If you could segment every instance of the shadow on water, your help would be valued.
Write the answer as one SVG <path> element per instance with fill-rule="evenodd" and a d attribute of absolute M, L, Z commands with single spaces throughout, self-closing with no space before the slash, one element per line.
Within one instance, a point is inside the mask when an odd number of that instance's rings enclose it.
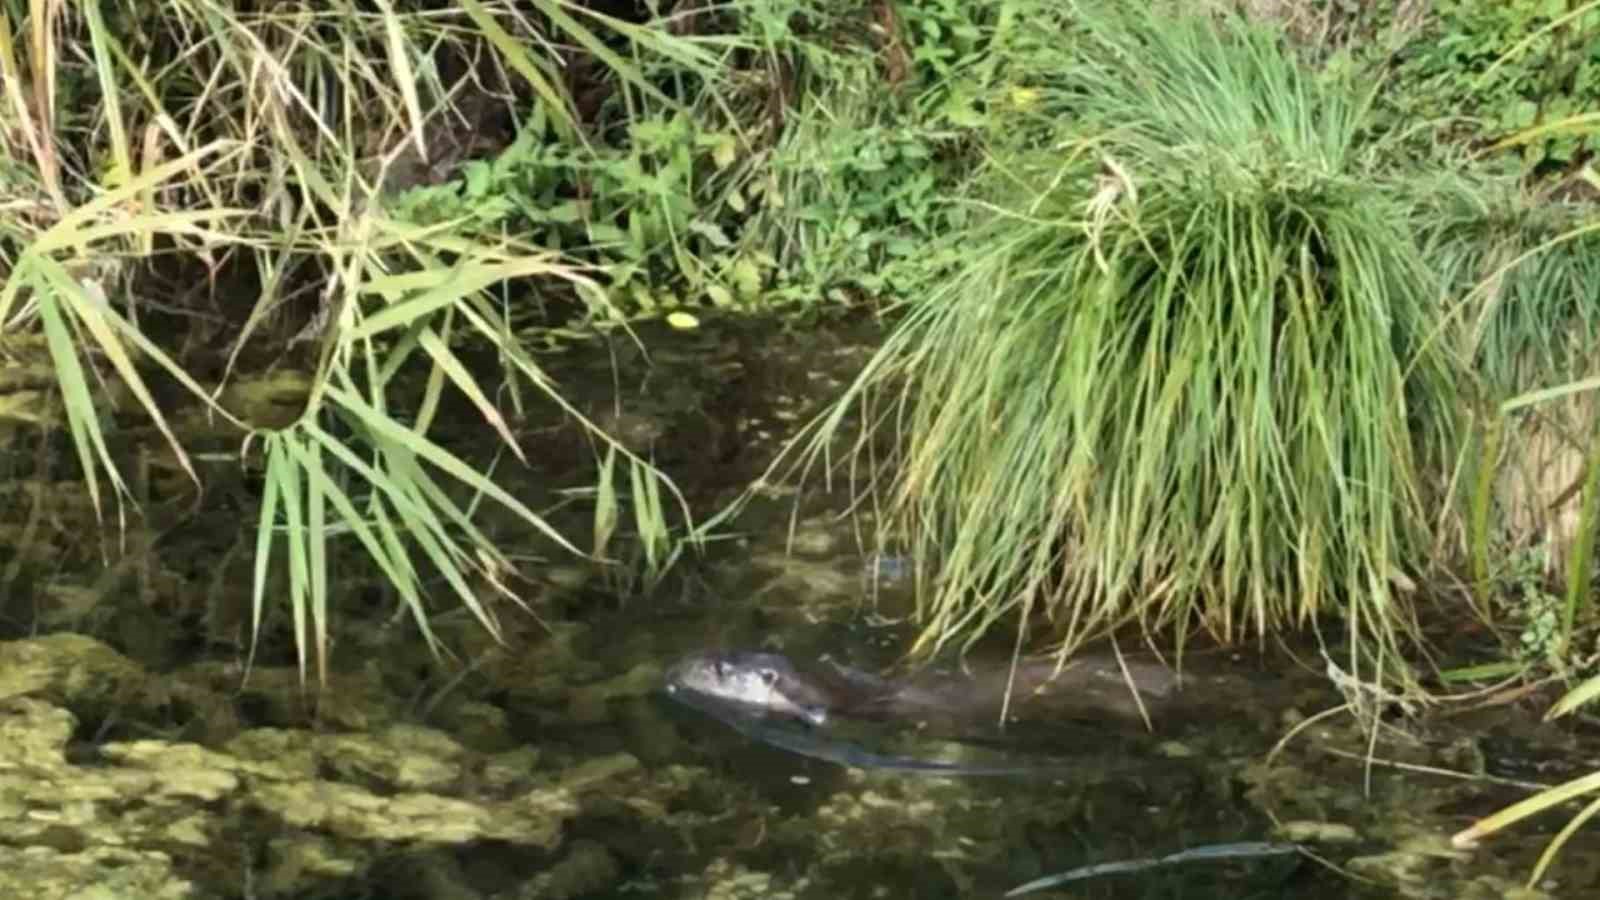
<path fill-rule="evenodd" d="M 8 630 L 0 660 L 0 896 L 66 897 L 85 884 L 124 897 L 517 899 L 590 897 L 803 898 L 997 897 L 1028 880 L 1084 866 L 1161 857 L 1208 845 L 1266 841 L 1300 842 L 1345 872 L 1298 855 L 1199 861 L 1091 878 L 1033 896 L 1089 898 L 1502 897 L 1526 874 L 1545 837 L 1523 831 L 1476 855 L 1449 849 L 1448 834 L 1521 793 L 1487 783 L 1381 767 L 1364 793 L 1365 734 L 1344 714 L 1317 721 L 1265 766 L 1271 748 L 1292 726 L 1344 701 L 1313 664 L 1218 651 L 1190 653 L 1181 692 L 1151 695 L 1156 729 L 1147 731 L 1106 681 L 1079 679 L 1052 710 L 997 727 L 993 676 L 1010 643 L 972 655 L 973 680 L 935 681 L 934 703 L 877 719 L 842 717 L 820 732 L 885 755 L 976 764 L 1047 760 L 1068 767 L 1047 777 L 952 778 L 848 767 L 788 751 L 663 696 L 663 676 L 677 659 L 710 649 L 757 649 L 884 674 L 908 644 L 904 568 L 859 548 L 840 493 L 761 499 L 728 536 L 651 588 L 536 547 L 514 523 L 484 522 L 506 548 L 529 555 L 528 613 L 502 602 L 503 645 L 461 612 L 440 611 L 433 628 L 453 656 L 436 661 L 354 549 L 341 547 L 333 668 L 325 691 L 302 689 L 284 611 L 274 610 L 247 681 L 244 666 L 254 531 L 249 485 L 234 485 L 227 516 L 208 509 L 167 522 L 157 547 L 112 579 L 97 567 L 98 548 L 64 545 L 16 581 L 1 610 Z M 873 335 L 851 328 L 793 336 L 738 329 L 682 337 L 646 335 L 655 367 L 642 376 L 628 346 L 565 363 L 577 402 L 586 409 L 629 408 L 633 432 L 707 510 L 758 475 L 784 436 L 861 365 Z M 1594 768 L 1594 736 L 1540 725 L 1532 701 L 1453 721 L 1395 721 L 1376 749 L 1384 758 L 1492 776 L 1544 746 L 1549 760 Z M 540 468 L 510 475 L 518 495 L 543 508 L 590 477 L 588 447 L 562 430 L 541 426 L 527 439 Z M 1600 896 L 1600 860 L 1574 844 L 1560 863 L 1550 896 Z M 460 421 L 462 451 L 484 445 L 471 410 L 441 410 Z M 589 511 L 571 503 L 554 515 L 567 533 L 584 534 Z"/>

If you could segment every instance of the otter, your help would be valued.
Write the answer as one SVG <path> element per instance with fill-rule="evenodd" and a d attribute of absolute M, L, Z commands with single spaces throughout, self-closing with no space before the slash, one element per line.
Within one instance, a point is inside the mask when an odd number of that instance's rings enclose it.
<path fill-rule="evenodd" d="M 1085 655 L 1060 667 L 1050 661 L 1024 661 L 1013 667 L 998 667 L 976 675 L 928 669 L 900 680 L 890 680 L 827 660 L 813 670 L 803 672 L 782 654 L 736 651 L 696 653 L 671 666 L 666 677 L 669 694 L 686 689 L 727 704 L 755 717 L 792 719 L 820 728 L 834 717 L 971 724 L 987 718 L 997 722 L 1003 708 L 1009 720 L 1027 716 L 1117 719 L 1137 723 L 1170 708 L 1178 693 L 1178 677 L 1154 661 Z"/>
<path fill-rule="evenodd" d="M 998 714 L 1007 683 L 1020 698 L 1019 708 L 1040 698 L 1053 697 L 1056 711 L 1114 710 L 1123 715 L 1139 706 L 1130 699 L 1122 700 L 1107 686 L 1122 678 L 1123 667 L 1114 660 L 1063 668 L 1050 664 L 1029 664 L 1006 672 L 1002 681 L 929 671 L 896 682 L 831 662 L 807 674 L 782 655 L 762 651 L 694 654 L 669 668 L 664 689 L 671 698 L 720 720 L 749 737 L 792 752 L 855 767 L 949 776 L 1057 775 L 1077 771 L 1078 767 L 1063 763 L 973 765 L 882 755 L 822 732 L 838 717 L 884 720 L 914 718 L 920 727 L 935 719 L 960 720 L 977 714 Z M 1166 670 L 1147 663 L 1127 671 L 1156 697 L 1165 697 L 1176 687 L 1176 679 Z M 1128 686 L 1116 684 L 1126 694 Z"/>

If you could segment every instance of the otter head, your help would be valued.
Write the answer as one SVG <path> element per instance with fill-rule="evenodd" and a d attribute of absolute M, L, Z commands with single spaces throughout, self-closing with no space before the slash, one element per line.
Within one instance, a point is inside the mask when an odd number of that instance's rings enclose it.
<path fill-rule="evenodd" d="M 666 689 L 668 694 L 687 702 L 713 701 L 735 707 L 752 715 L 795 718 L 814 726 L 825 725 L 828 715 L 825 699 L 817 689 L 806 684 L 787 658 L 777 654 L 750 652 L 696 654 L 677 663 L 667 672 Z"/>

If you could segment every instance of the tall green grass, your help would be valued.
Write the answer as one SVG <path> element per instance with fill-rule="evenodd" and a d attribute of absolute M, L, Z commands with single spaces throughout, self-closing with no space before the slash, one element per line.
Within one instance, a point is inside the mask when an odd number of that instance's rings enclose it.
<path fill-rule="evenodd" d="M 988 172 L 968 200 L 982 211 L 982 223 L 951 240 L 963 263 L 908 304 L 894 333 L 812 438 L 806 460 L 827 463 L 851 413 L 894 436 L 893 482 L 878 492 L 886 511 L 880 538 L 908 543 L 918 567 L 923 650 L 969 643 L 1009 617 L 1053 634 L 1063 653 L 1121 624 L 1185 634 L 1198 627 L 1232 641 L 1342 613 L 1353 657 L 1373 668 L 1394 660 L 1414 622 L 1397 585 L 1426 544 L 1430 490 L 1421 461 L 1449 432 L 1452 359 L 1434 341 L 1438 286 L 1414 239 L 1412 209 L 1388 189 L 1382 154 L 1362 149 L 1368 98 L 1354 85 L 1328 81 L 1300 67 L 1271 35 L 1242 24 L 1097 3 L 1069 3 L 1028 10 L 1027 48 L 1005 74 L 1037 100 L 999 129 L 1016 137 L 994 148 Z M 867 434 L 851 445 L 858 459 L 874 445 Z"/>

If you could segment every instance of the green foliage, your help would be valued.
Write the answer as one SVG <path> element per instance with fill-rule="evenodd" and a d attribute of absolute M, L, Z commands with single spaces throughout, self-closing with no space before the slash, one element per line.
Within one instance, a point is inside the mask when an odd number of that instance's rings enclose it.
<path fill-rule="evenodd" d="M 882 45 L 869 56 L 856 47 L 811 47 L 804 58 L 815 84 L 791 109 L 782 134 L 757 165 L 743 172 L 737 190 L 754 200 L 741 233 L 758 258 L 775 261 L 772 298 L 801 301 L 821 295 L 842 303 L 859 294 L 890 300 L 904 298 L 943 266 L 938 239 L 967 227 L 968 209 L 949 201 L 978 165 L 982 137 L 994 124 L 989 109 L 1000 53 L 997 45 L 1014 4 L 1000 0 L 964 4 L 948 0 L 915 0 L 891 5 L 898 18 L 891 33 L 880 20 L 866 30 Z"/>
<path fill-rule="evenodd" d="M 639 99 L 623 123 L 580 145 L 564 141 L 538 109 L 496 159 L 471 162 L 451 182 L 409 190 L 392 205 L 399 216 L 419 223 L 464 222 L 487 233 L 503 227 L 526 233 L 597 268 L 627 316 L 650 315 L 682 305 L 751 306 L 899 295 L 925 269 L 930 238 L 964 226 L 965 212 L 943 201 L 972 164 L 964 138 L 988 124 L 981 110 L 985 80 L 970 75 L 992 59 L 983 51 L 1000 3 L 963 4 L 937 0 L 896 5 L 903 20 L 894 35 L 873 27 L 860 7 L 792 0 L 752 0 L 725 8 L 726 26 L 759 52 L 724 56 L 725 69 L 713 83 L 697 72 L 690 84 L 745 85 L 713 99 L 705 93 L 680 97 L 689 109 Z M 904 46 L 910 67 L 899 85 L 886 82 L 884 56 Z M 686 74 L 658 64 L 658 81 Z"/>
<path fill-rule="evenodd" d="M 1545 662 L 1564 648 L 1560 630 L 1562 600 L 1548 590 L 1544 580 L 1549 564 L 1547 547 L 1538 546 L 1517 551 L 1506 561 L 1505 592 L 1497 596 L 1497 605 L 1503 615 L 1517 624 L 1518 629 L 1512 655 L 1521 664 Z"/>
<path fill-rule="evenodd" d="M 656 291 L 701 289 L 718 305 L 731 305 L 734 297 L 747 303 L 757 300 L 761 280 L 751 261 L 730 256 L 732 241 L 714 216 L 719 207 L 702 205 L 700 195 L 710 174 L 730 163 L 738 139 L 731 133 L 702 133 L 683 111 L 642 120 L 627 126 L 624 146 L 583 148 L 560 143 L 537 117 L 495 159 L 466 162 L 459 177 L 441 185 L 415 188 L 398 197 L 393 209 L 400 218 L 426 225 L 447 222 L 486 235 L 508 230 L 604 271 L 614 298 L 648 314 L 680 304 L 670 296 L 658 300 Z"/>
<path fill-rule="evenodd" d="M 1392 582 L 1426 545 L 1428 487 L 1421 462 L 1443 443 L 1454 402 L 1448 358 L 1435 343 L 1437 285 L 1413 237 L 1413 212 L 1360 144 L 1367 109 L 1354 86 L 1319 79 L 1287 57 L 1273 36 L 1238 24 L 1114 9 L 1114 4 L 1070 3 L 1025 11 L 1039 54 L 1014 61 L 1008 76 L 1039 94 L 995 128 L 1021 137 L 1001 148 L 970 196 L 989 210 L 973 228 L 949 238 L 964 260 L 954 279 L 927 285 L 871 365 L 820 427 L 809 457 L 818 463 L 850 410 L 894 428 L 903 442 L 880 536 L 905 535 L 929 592 L 922 597 L 923 648 L 970 642 L 1010 614 L 1045 617 L 1060 632 L 1064 651 L 1127 621 L 1180 633 L 1196 623 L 1232 639 L 1312 619 L 1335 603 L 1345 611 L 1356 656 L 1381 668 L 1394 662 L 1410 620 Z"/>
<path fill-rule="evenodd" d="M 1489 622 L 1509 616 L 1523 632 L 1512 653 L 1523 657 L 1531 646 L 1558 667 L 1575 635 L 1579 602 L 1590 590 L 1581 532 L 1569 546 L 1561 539 L 1574 570 L 1553 629 L 1533 626 L 1550 621 L 1552 597 L 1527 581 L 1528 553 L 1546 553 L 1542 535 L 1561 505 L 1554 494 L 1565 487 L 1540 472 L 1570 472 L 1573 458 L 1588 455 L 1593 414 L 1579 401 L 1532 409 L 1527 397 L 1550 383 L 1580 379 L 1592 373 L 1592 349 L 1600 338 L 1600 318 L 1592 299 L 1594 281 L 1600 277 L 1600 244 L 1577 208 L 1543 201 L 1510 178 L 1479 178 L 1477 191 L 1435 189 L 1419 204 L 1430 258 L 1442 276 L 1449 334 L 1471 372 L 1459 382 L 1460 403 L 1478 422 L 1479 439 L 1463 443 L 1462 464 L 1467 500 L 1466 536 L 1479 614 Z"/>
<path fill-rule="evenodd" d="M 746 242 L 764 257 L 782 261 L 772 292 L 777 298 L 798 300 L 822 294 L 845 303 L 856 290 L 874 297 L 900 298 L 924 274 L 925 256 L 935 237 L 964 227 L 965 211 L 946 202 L 946 194 L 958 178 L 938 155 L 951 134 L 898 122 L 893 115 L 875 115 L 865 109 L 825 110 L 822 103 L 842 100 L 843 92 L 834 90 L 828 98 L 814 98 L 771 155 L 766 183 L 760 189 L 761 207 L 746 229 Z"/>
<path fill-rule="evenodd" d="M 1439 0 L 1425 26 L 1411 35 L 1390 61 L 1381 113 L 1398 126 L 1430 121 L 1443 127 L 1443 135 L 1455 139 L 1491 139 L 1600 107 L 1600 4 L 1567 0 L 1507 0 L 1487 3 L 1480 0 Z M 1522 154 L 1527 165 L 1565 166 L 1591 145 L 1582 135 L 1562 134 L 1526 145 Z"/>

